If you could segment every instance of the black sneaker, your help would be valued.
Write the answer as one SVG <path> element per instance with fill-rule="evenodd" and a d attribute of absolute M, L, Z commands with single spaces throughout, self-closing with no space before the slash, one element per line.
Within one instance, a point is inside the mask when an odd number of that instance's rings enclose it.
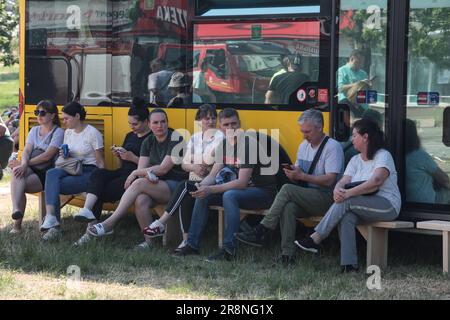
<path fill-rule="evenodd" d="M 12 219 L 14 220 L 18 220 L 23 218 L 24 214 L 20 211 L 16 211 L 12 213 Z"/>
<path fill-rule="evenodd" d="M 235 235 L 236 239 L 246 244 L 259 247 L 262 247 L 265 241 L 270 230 L 262 225 L 263 224 L 259 224 L 259 225 L 246 232 L 238 233 Z"/>
<path fill-rule="evenodd" d="M 311 237 L 307 237 L 299 240 L 295 240 L 294 243 L 300 248 L 306 251 L 314 253 L 319 253 L 320 247 L 319 245 L 315 244 L 312 238 Z"/>
<path fill-rule="evenodd" d="M 359 270 L 359 266 L 357 265 L 345 265 L 341 266 L 341 273 L 343 273 L 358 272 Z"/>
<path fill-rule="evenodd" d="M 174 254 L 172 255 L 179 257 L 190 255 L 198 255 L 199 253 L 199 251 L 198 250 L 193 248 L 188 244 L 182 248 L 178 251 L 174 252 Z"/>
<path fill-rule="evenodd" d="M 220 251 L 216 253 L 209 256 L 208 257 L 206 260 L 207 262 L 224 261 L 233 261 L 235 258 L 236 257 L 235 252 L 232 253 L 228 251 L 225 249 L 221 249 Z"/>

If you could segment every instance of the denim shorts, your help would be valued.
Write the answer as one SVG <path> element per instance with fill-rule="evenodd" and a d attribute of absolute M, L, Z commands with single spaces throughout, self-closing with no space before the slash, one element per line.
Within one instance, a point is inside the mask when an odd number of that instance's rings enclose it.
<path fill-rule="evenodd" d="M 162 180 L 168 184 L 171 194 L 172 194 L 177 186 L 180 182 L 181 181 L 175 180 Z"/>

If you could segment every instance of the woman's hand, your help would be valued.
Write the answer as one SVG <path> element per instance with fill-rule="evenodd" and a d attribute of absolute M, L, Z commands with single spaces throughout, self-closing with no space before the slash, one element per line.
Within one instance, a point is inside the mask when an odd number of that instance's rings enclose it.
<path fill-rule="evenodd" d="M 333 198 L 336 203 L 341 203 L 350 197 L 346 189 L 340 188 L 335 188 L 333 194 Z"/>
<path fill-rule="evenodd" d="M 136 171 L 133 171 L 127 178 L 124 185 L 124 189 L 127 189 L 133 182 L 137 178 Z"/>
<path fill-rule="evenodd" d="M 194 168 L 193 172 L 198 176 L 203 178 L 203 177 L 207 176 L 209 172 L 208 167 L 208 166 L 201 164 L 197 164 L 199 165 L 194 165 Z"/>
<path fill-rule="evenodd" d="M 13 173 L 16 178 L 22 178 L 24 177 L 27 170 L 27 166 L 22 164 L 21 165 L 15 166 L 13 169 Z"/>

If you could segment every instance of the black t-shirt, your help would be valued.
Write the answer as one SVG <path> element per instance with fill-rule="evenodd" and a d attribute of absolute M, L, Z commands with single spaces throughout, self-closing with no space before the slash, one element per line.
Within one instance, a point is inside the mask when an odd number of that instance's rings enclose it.
<path fill-rule="evenodd" d="M 226 138 L 220 143 L 216 149 L 216 162 L 223 163 L 238 174 L 240 168 L 253 168 L 252 175 L 249 181 L 248 187 L 261 187 L 272 191 L 276 191 L 276 174 L 267 175 L 261 173 L 261 169 L 268 166 L 262 164 L 258 150 L 261 149 L 256 139 L 246 134 L 243 139 L 237 139 L 237 143 L 231 145 Z"/>
<path fill-rule="evenodd" d="M 150 135 L 143 141 L 140 152 L 140 156 L 149 157 L 149 165 L 152 166 L 161 164 L 163 160 L 167 155 L 171 156 L 175 147 L 176 154 L 172 154 L 177 157 L 180 164 L 183 157 L 183 151 L 185 148 L 185 143 L 183 137 L 176 133 L 172 142 L 172 136 L 175 132 L 170 128 L 166 140 L 161 143 L 158 142 L 156 138 L 153 134 Z M 159 178 L 163 180 L 182 180 L 188 178 L 188 173 L 183 170 L 180 165 L 174 165 L 172 169 L 165 175 Z"/>
<path fill-rule="evenodd" d="M 308 75 L 297 71 L 295 72 L 287 72 L 283 74 L 276 76 L 273 80 L 269 87 L 269 90 L 274 92 L 278 102 L 284 104 L 289 104 L 289 99 L 292 93 L 299 89 L 304 82 L 309 81 Z"/>
<path fill-rule="evenodd" d="M 141 146 L 143 142 L 151 133 L 152 132 L 150 132 L 145 135 L 141 137 L 137 137 L 139 136 L 133 132 L 129 132 L 126 136 L 122 145 L 122 147 L 131 152 L 139 158 L 140 154 Z M 121 169 L 126 172 L 130 172 L 130 174 L 133 170 L 137 169 L 137 164 L 133 163 L 135 162 L 127 161 L 123 160 L 122 163 Z"/>

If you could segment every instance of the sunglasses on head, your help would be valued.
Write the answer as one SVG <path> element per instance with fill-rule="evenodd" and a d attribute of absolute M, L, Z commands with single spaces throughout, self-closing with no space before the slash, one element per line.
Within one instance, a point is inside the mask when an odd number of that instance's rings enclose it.
<path fill-rule="evenodd" d="M 39 116 L 44 117 L 47 113 L 47 111 L 43 110 L 35 110 L 34 112 L 35 116 Z"/>

